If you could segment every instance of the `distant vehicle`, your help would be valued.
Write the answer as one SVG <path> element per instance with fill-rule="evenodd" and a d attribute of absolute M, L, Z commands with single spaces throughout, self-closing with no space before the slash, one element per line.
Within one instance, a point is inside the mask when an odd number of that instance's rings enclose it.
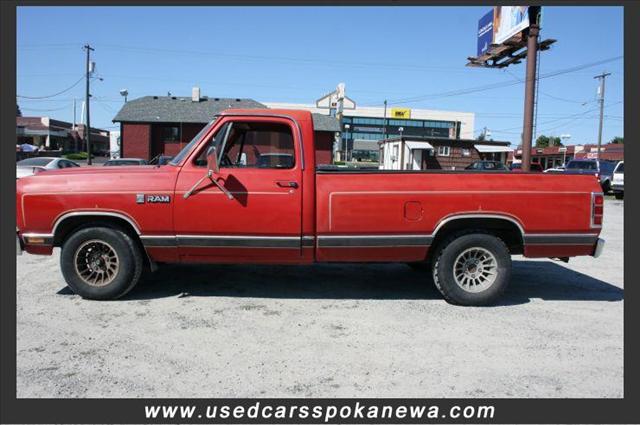
<path fill-rule="evenodd" d="M 54 157 L 35 157 L 22 160 L 16 163 L 16 178 L 18 179 L 36 174 L 43 171 L 76 167 L 80 167 L 80 165 L 67 159 Z"/>
<path fill-rule="evenodd" d="M 149 165 L 165 165 L 169 163 L 173 157 L 172 156 L 164 155 L 158 155 L 149 161 Z"/>
<path fill-rule="evenodd" d="M 530 172 L 543 172 L 543 168 L 542 168 L 541 164 L 533 162 L 530 165 Z M 522 165 L 521 161 L 516 163 L 512 163 L 509 168 L 511 171 L 516 172 L 522 172 Z"/>
<path fill-rule="evenodd" d="M 146 160 L 138 158 L 120 158 L 118 159 L 111 159 L 107 161 L 102 165 L 107 166 L 128 166 L 143 165 L 147 165 L 148 163 Z"/>
<path fill-rule="evenodd" d="M 565 170 L 565 166 L 564 164 L 558 165 L 560 166 L 549 168 L 544 170 L 545 173 L 563 173 Z"/>
<path fill-rule="evenodd" d="M 483 161 L 477 161 L 464 168 L 467 170 L 486 171 L 509 171 L 509 169 L 506 165 L 499 161 L 481 160 Z"/>
<path fill-rule="evenodd" d="M 623 199 L 624 195 L 624 161 L 620 161 L 616 166 L 613 172 L 613 176 L 611 182 L 611 189 L 615 195 L 616 199 Z"/>
<path fill-rule="evenodd" d="M 611 188 L 611 181 L 616 163 L 608 161 L 601 161 L 589 159 L 581 159 L 575 160 L 576 159 L 569 161 L 564 172 L 568 174 L 589 174 L 596 175 L 598 178 L 601 186 L 604 193 L 608 193 Z"/>

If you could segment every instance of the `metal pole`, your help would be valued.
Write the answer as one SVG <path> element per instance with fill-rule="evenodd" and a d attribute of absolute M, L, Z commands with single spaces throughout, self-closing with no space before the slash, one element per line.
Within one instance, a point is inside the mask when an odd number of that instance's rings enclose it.
<path fill-rule="evenodd" d="M 383 123 L 383 140 L 386 139 L 387 129 L 386 117 L 387 111 L 387 101 L 385 98 L 384 102 L 384 106 Z"/>
<path fill-rule="evenodd" d="M 523 135 L 522 146 L 522 170 L 526 172 L 530 171 L 531 153 L 533 130 L 534 109 L 535 97 L 536 65 L 537 61 L 537 43 L 539 31 L 539 26 L 536 24 L 530 26 L 527 41 L 527 61 L 525 90 Z"/>
<path fill-rule="evenodd" d="M 86 115 L 85 135 L 87 154 L 88 152 L 88 159 L 87 164 L 92 165 L 91 148 L 90 125 L 90 100 L 89 102 L 90 94 L 90 52 L 95 49 L 88 44 L 83 47 L 86 51 L 86 88 L 85 93 Z"/>
<path fill-rule="evenodd" d="M 605 80 L 607 76 L 612 74 L 604 72 L 603 73 L 594 77 L 596 79 L 600 79 L 600 94 L 599 101 L 600 105 L 599 128 L 598 138 L 597 153 L 597 160 L 600 161 L 600 156 L 602 139 L 603 123 L 604 102 L 605 90 Z"/>

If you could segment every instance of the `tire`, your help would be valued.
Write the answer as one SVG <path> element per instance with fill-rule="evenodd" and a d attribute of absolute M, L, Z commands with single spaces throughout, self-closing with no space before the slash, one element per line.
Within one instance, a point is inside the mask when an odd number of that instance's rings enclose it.
<path fill-rule="evenodd" d="M 605 180 L 601 185 L 602 190 L 605 195 L 609 192 L 611 187 L 611 183 L 609 180 Z"/>
<path fill-rule="evenodd" d="M 615 192 L 615 198 L 618 200 L 623 200 L 624 198 L 624 192 Z"/>
<path fill-rule="evenodd" d="M 511 256 L 508 248 L 502 240 L 490 234 L 478 232 L 456 234 L 446 240 L 437 248 L 436 255 L 432 270 L 433 280 L 436 286 L 448 303 L 468 306 L 480 306 L 492 304 L 501 296 L 510 281 L 511 267 Z M 486 270 L 474 265 L 475 260 L 483 260 Z M 453 273 L 456 266 L 458 273 Z M 457 279 L 456 274 L 463 277 Z M 495 273 L 490 274 L 490 270 Z"/>
<path fill-rule="evenodd" d="M 69 287 L 77 294 L 84 298 L 98 300 L 105 300 L 116 299 L 123 296 L 135 286 L 139 279 L 144 267 L 143 256 L 133 239 L 124 232 L 118 229 L 107 227 L 86 227 L 75 232 L 63 243 L 60 261 L 62 273 Z"/>

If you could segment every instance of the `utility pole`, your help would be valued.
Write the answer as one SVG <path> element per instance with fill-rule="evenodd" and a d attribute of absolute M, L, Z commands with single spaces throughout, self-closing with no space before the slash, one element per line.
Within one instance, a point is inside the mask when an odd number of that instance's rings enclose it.
<path fill-rule="evenodd" d="M 524 116 L 523 136 L 522 145 L 522 162 L 521 166 L 522 170 L 526 172 L 530 171 L 531 155 L 533 132 L 534 109 L 535 101 L 535 84 L 536 80 L 538 40 L 539 28 L 536 17 L 536 22 L 531 24 L 528 32 L 526 62 L 527 60 L 525 87 Z"/>
<path fill-rule="evenodd" d="M 88 160 L 87 164 L 90 165 L 92 164 L 91 150 L 90 129 L 90 63 L 90 52 L 96 50 L 87 44 L 83 47 L 86 51 L 86 89 L 85 93 L 86 115 L 85 137 L 88 156 Z"/>
<path fill-rule="evenodd" d="M 600 94 L 599 99 L 600 106 L 599 127 L 598 139 L 597 156 L 597 160 L 600 161 L 600 156 L 602 139 L 603 123 L 604 102 L 605 90 L 605 80 L 607 76 L 612 74 L 604 72 L 603 73 L 594 77 L 594 79 L 600 79 L 599 94 Z"/>
<path fill-rule="evenodd" d="M 387 101 L 385 98 L 384 102 L 384 106 L 383 123 L 383 140 L 386 139 L 387 131 L 387 124 L 386 120 L 387 114 Z"/>

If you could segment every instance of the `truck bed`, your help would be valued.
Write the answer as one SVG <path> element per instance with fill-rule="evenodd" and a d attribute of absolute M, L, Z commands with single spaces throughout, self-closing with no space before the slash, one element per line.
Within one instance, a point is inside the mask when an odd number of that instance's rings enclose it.
<path fill-rule="evenodd" d="M 318 237 L 318 260 L 326 261 L 408 261 L 424 259 L 438 232 L 445 224 L 455 220 L 494 219 L 510 223 L 518 229 L 524 242 L 524 255 L 534 257 L 559 257 L 591 254 L 598 230 L 591 227 L 591 205 L 592 193 L 601 191 L 594 176 L 578 176 L 531 173 L 447 171 L 440 170 L 414 171 L 343 169 L 321 167 L 316 171 L 316 226 Z"/>

